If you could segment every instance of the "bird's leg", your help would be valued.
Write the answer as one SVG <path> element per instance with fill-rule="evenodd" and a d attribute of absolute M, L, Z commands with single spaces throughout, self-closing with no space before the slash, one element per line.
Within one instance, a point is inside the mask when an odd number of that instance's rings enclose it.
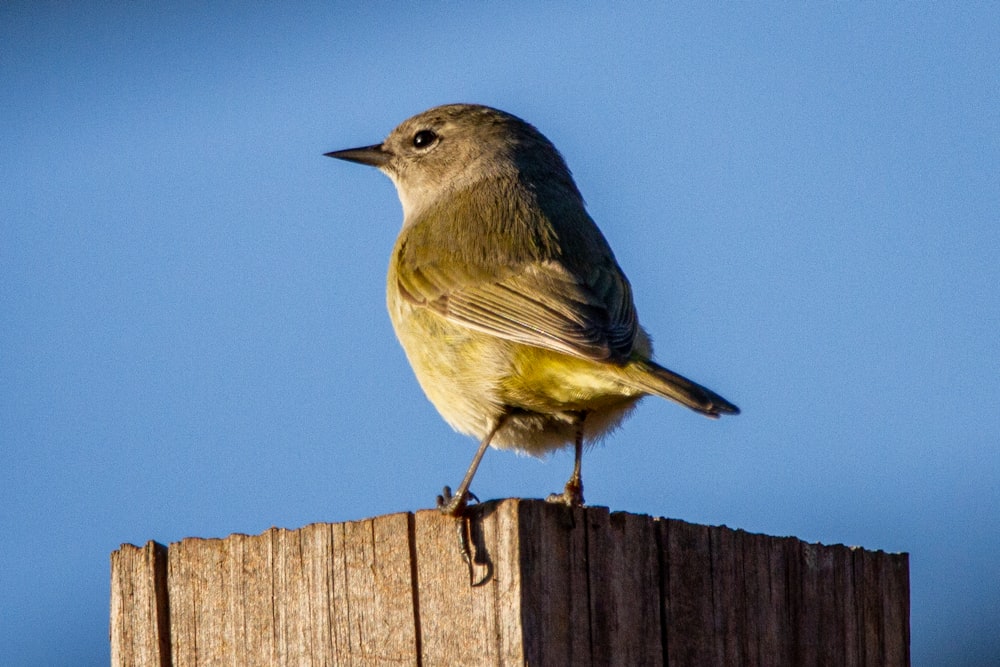
<path fill-rule="evenodd" d="M 474 567 L 471 552 L 466 510 L 470 496 L 475 497 L 468 489 L 488 446 L 509 415 L 509 411 L 505 411 L 500 415 L 492 428 L 482 440 L 466 473 L 455 494 L 452 494 L 450 487 L 445 486 L 442 495 L 437 496 L 437 507 L 442 514 L 455 517 L 460 551 L 464 560 L 469 568 L 470 583 L 474 586 Z"/>
<path fill-rule="evenodd" d="M 547 498 L 548 502 L 560 503 L 572 507 L 580 507 L 584 505 L 583 488 L 581 476 L 581 465 L 583 448 L 584 423 L 586 416 L 586 412 L 578 412 L 576 418 L 575 425 L 576 429 L 574 446 L 575 450 L 575 459 L 573 471 L 566 485 L 562 494 L 550 494 Z"/>
<path fill-rule="evenodd" d="M 492 428 L 482 440 L 468 469 L 455 494 L 452 494 L 450 487 L 444 487 L 443 493 L 437 497 L 437 507 L 442 514 L 461 517 L 466 509 L 470 495 L 468 491 L 469 487 L 483 456 L 491 441 L 509 416 L 509 412 L 506 411 L 500 415 Z"/>

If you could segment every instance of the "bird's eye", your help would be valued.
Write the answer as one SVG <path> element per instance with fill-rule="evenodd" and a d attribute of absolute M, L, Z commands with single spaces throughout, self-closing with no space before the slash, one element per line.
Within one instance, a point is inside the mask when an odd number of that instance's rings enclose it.
<path fill-rule="evenodd" d="M 413 145 L 417 148 L 427 148 L 437 140 L 438 136 L 433 130 L 421 130 L 416 133 L 413 138 Z"/>

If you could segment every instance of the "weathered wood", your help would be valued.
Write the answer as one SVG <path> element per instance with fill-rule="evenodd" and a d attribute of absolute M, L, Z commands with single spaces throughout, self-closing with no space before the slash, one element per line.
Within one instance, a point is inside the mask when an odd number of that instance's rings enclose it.
<path fill-rule="evenodd" d="M 522 664 L 523 658 L 519 633 L 519 593 L 521 586 L 516 556 L 520 537 L 517 533 L 517 504 L 488 505 L 475 521 L 468 522 L 473 568 L 464 561 L 457 529 L 467 527 L 453 520 L 444 520 L 436 510 L 417 511 L 415 518 L 415 547 L 422 665 L 472 664 Z"/>
<path fill-rule="evenodd" d="M 339 524 L 314 524 L 295 531 L 272 529 L 258 536 L 233 535 L 225 539 L 187 539 L 166 548 L 151 542 L 142 548 L 125 545 L 112 555 L 112 657 L 114 665 L 523 665 L 907 665 L 909 661 L 909 589 L 907 556 L 838 546 L 826 546 L 646 516 L 610 512 L 605 508 L 570 509 L 542 502 L 511 499 L 475 505 L 472 519 L 459 523 L 430 510 Z M 466 532 L 471 561 L 463 559 L 459 529 Z"/>
<path fill-rule="evenodd" d="M 188 539 L 169 547 L 168 589 L 171 613 L 170 636 L 173 662 L 177 665 L 199 665 L 224 660 L 229 664 L 260 665 L 341 664 L 396 665 L 417 663 L 412 569 L 409 545 L 410 515 L 399 514 L 343 524 L 314 524 L 296 531 L 272 529 L 258 536 L 233 535 L 223 540 Z"/>
<path fill-rule="evenodd" d="M 521 605 L 526 612 L 521 617 L 523 642 L 526 661 L 533 665 L 594 664 L 590 632 L 579 629 L 578 619 L 589 617 L 591 600 L 588 570 L 589 556 L 585 530 L 581 530 L 589 510 L 573 509 L 531 503 L 521 505 L 518 531 L 519 547 L 518 563 L 521 577 Z"/>
<path fill-rule="evenodd" d="M 609 513 L 605 507 L 584 511 L 589 599 L 589 618 L 579 614 L 575 619 L 576 631 L 590 634 L 591 664 L 620 666 L 663 665 L 658 553 L 654 522 L 651 517 L 621 513 Z"/>
<path fill-rule="evenodd" d="M 143 548 L 125 544 L 111 555 L 111 633 L 112 665 L 147 665 L 161 667 L 170 665 L 169 613 L 166 586 L 166 548 L 150 540 Z"/>

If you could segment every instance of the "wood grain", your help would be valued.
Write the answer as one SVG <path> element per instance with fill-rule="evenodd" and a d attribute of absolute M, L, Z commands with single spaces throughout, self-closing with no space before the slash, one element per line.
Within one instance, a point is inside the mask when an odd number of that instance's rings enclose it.
<path fill-rule="evenodd" d="M 123 546 L 111 556 L 111 636 L 113 665 L 498 665 L 909 665 L 909 579 L 907 555 L 817 544 L 592 507 L 572 509 L 539 501 L 509 499 L 473 506 L 469 519 L 458 521 L 430 510 L 336 524 L 315 524 L 296 530 L 271 529 L 257 536 L 232 535 L 224 539 L 186 539 L 170 545 Z M 470 560 L 463 558 L 463 541 L 468 545 Z"/>
<path fill-rule="evenodd" d="M 166 568 L 167 548 L 150 540 L 143 548 L 126 544 L 111 554 L 111 663 L 116 666 L 145 665 L 164 667 L 170 665 L 169 609 L 166 588 Z"/>

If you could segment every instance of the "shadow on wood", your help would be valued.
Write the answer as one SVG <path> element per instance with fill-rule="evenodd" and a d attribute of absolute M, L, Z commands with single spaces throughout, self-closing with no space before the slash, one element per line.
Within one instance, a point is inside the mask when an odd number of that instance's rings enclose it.
<path fill-rule="evenodd" d="M 909 665 L 909 588 L 907 555 L 815 544 L 596 508 L 571 509 L 534 500 L 507 499 L 477 505 L 469 526 L 474 560 L 466 564 L 459 543 L 457 522 L 430 510 L 337 524 L 314 524 L 298 530 L 272 529 L 258 536 L 234 535 L 224 539 L 186 539 L 167 548 L 150 541 L 145 547 L 125 545 L 112 554 L 111 635 L 113 665 L 194 665 L 223 663 L 245 665 L 482 665 Z"/>

